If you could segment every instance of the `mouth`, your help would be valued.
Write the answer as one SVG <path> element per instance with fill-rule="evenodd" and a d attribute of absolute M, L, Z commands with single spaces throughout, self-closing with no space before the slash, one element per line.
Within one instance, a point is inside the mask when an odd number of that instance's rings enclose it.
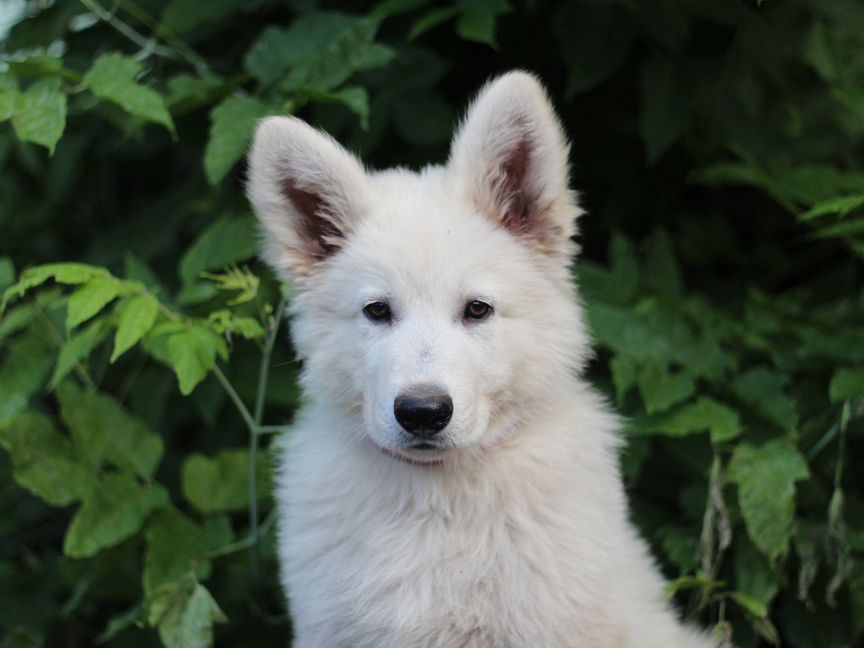
<path fill-rule="evenodd" d="M 425 451 L 442 450 L 441 446 L 432 443 L 426 442 L 419 442 L 421 443 L 414 444 L 407 447 L 410 450 Z"/>
<path fill-rule="evenodd" d="M 391 458 L 408 463 L 416 465 L 434 466 L 444 463 L 446 454 L 450 448 L 439 444 L 425 441 L 407 444 L 396 447 L 385 447 L 373 442 L 373 444 L 384 454 Z"/>

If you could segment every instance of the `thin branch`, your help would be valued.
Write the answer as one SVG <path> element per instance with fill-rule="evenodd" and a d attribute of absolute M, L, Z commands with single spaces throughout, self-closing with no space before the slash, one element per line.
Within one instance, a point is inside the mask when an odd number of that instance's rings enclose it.
<path fill-rule="evenodd" d="M 115 16 L 95 0 L 80 0 L 82 4 L 86 7 L 101 20 L 112 27 L 128 39 L 140 47 L 145 52 L 152 53 L 165 58 L 175 60 L 179 57 L 172 49 L 159 45 L 154 38 L 148 38 Z"/>
<path fill-rule="evenodd" d="M 236 391 L 219 366 L 217 364 L 212 370 L 241 415 L 249 431 L 251 436 L 255 436 L 257 426 L 249 411 Z"/>
<path fill-rule="evenodd" d="M 241 540 L 210 551 L 207 555 L 208 558 L 216 558 L 235 553 L 253 547 L 259 542 L 261 538 L 267 535 L 275 523 L 276 519 L 276 512 L 274 509 L 267 517 L 261 525 L 257 537 L 251 533 Z"/>
<path fill-rule="evenodd" d="M 257 485 L 257 463 L 258 441 L 269 379 L 271 356 L 279 329 L 282 313 L 287 305 L 284 295 L 278 303 L 273 323 L 263 350 L 260 365 L 254 412 L 254 429 L 250 435 L 249 440 L 249 515 L 250 534 L 253 538 L 257 538 L 259 533 L 258 524 Z M 257 552 L 254 548 L 252 554 L 253 573 L 257 576 L 259 559 Z"/>
<path fill-rule="evenodd" d="M 211 78 L 215 76 L 204 58 L 185 42 L 172 30 L 151 15 L 142 7 L 132 0 L 116 0 L 117 4 L 133 17 L 153 32 L 153 38 L 162 38 L 174 52 L 195 68 L 200 77 Z"/>
<path fill-rule="evenodd" d="M 33 298 L 31 302 L 40 320 L 47 331 L 54 341 L 58 348 L 61 349 L 67 344 L 45 312 L 41 304 Z M 74 370 L 85 385 L 92 389 L 96 389 L 96 384 L 87 368 L 79 361 L 77 361 Z"/>

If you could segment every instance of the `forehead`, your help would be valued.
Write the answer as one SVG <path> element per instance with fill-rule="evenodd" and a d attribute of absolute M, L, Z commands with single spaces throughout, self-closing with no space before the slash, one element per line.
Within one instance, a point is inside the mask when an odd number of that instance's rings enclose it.
<path fill-rule="evenodd" d="M 521 244 L 476 211 L 472 205 L 453 191 L 443 170 L 432 168 L 419 174 L 398 170 L 372 176 L 372 195 L 368 212 L 350 235 L 336 265 L 351 276 L 346 278 L 353 285 L 363 284 L 374 290 L 400 291 L 406 289 L 421 294 L 461 291 L 494 291 L 504 269 L 525 252 Z"/>

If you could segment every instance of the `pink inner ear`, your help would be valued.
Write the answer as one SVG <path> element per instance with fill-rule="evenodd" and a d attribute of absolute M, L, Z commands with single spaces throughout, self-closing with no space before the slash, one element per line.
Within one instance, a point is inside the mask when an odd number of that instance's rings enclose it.
<path fill-rule="evenodd" d="M 513 234 L 520 235 L 530 234 L 533 224 L 533 211 L 536 206 L 528 192 L 526 185 L 531 153 L 531 147 L 528 141 L 523 139 L 510 153 L 500 167 L 496 202 L 500 211 L 499 215 L 502 225 Z"/>
<path fill-rule="evenodd" d="M 338 246 L 333 241 L 343 236 L 334 223 L 328 212 L 328 205 L 322 196 L 315 192 L 302 189 L 291 179 L 285 179 L 282 183 L 282 193 L 294 206 L 300 219 L 298 230 L 303 238 L 309 254 L 316 260 L 322 260 L 332 255 L 338 250 Z"/>

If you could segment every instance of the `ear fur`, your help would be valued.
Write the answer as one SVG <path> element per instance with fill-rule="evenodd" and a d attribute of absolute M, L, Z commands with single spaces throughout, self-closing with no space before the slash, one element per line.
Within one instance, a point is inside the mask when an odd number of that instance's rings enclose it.
<path fill-rule="evenodd" d="M 448 166 L 453 181 L 481 212 L 507 230 L 550 256 L 570 258 L 574 247 L 570 240 L 575 233 L 575 221 L 580 212 L 569 186 L 568 146 L 562 128 L 543 87 L 533 75 L 519 70 L 494 79 L 481 89 L 471 106 L 453 142 Z"/>
<path fill-rule="evenodd" d="M 313 128 L 301 120 L 290 117 L 271 117 L 261 121 L 257 128 L 249 158 L 247 194 L 262 225 L 265 236 L 264 257 L 284 280 L 294 281 L 303 279 L 320 263 L 337 251 L 355 223 L 365 210 L 366 176 L 361 163 L 327 134 Z"/>

